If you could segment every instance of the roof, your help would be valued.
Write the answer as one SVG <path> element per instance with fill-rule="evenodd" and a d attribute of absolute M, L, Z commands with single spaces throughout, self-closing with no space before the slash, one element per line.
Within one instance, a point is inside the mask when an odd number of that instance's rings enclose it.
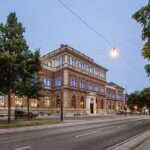
<path fill-rule="evenodd" d="M 61 47 L 53 51 L 51 51 L 51 52 L 47 54 L 42 56 L 41 59 L 41 60 L 45 60 L 49 57 L 51 57 L 60 53 L 64 52 L 65 51 L 74 53 L 76 55 L 83 57 L 90 62 L 94 64 L 92 65 L 94 65 L 103 69 L 107 71 L 109 70 L 104 67 L 94 62 L 93 59 L 86 55 L 75 49 L 68 45 L 61 44 L 60 46 Z"/>
<path fill-rule="evenodd" d="M 119 88 L 124 90 L 124 88 L 113 82 L 108 82 L 107 85 L 110 86 L 114 87 L 115 88 Z"/>

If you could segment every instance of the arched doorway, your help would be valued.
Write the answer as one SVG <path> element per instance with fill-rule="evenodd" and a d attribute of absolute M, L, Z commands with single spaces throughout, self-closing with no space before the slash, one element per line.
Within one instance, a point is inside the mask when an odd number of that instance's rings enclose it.
<path fill-rule="evenodd" d="M 90 115 L 91 114 L 97 114 L 97 108 L 96 110 L 97 105 L 96 98 L 97 96 L 95 92 L 91 92 L 87 94 L 86 99 L 86 113 Z"/>
<path fill-rule="evenodd" d="M 84 99 L 85 98 L 81 97 L 80 102 L 80 108 L 84 108 Z"/>

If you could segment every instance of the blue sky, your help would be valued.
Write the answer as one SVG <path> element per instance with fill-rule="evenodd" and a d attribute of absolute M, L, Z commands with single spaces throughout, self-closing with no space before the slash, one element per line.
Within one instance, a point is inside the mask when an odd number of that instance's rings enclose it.
<path fill-rule="evenodd" d="M 109 52 L 112 47 L 88 28 L 67 10 L 56 0 L 12 0 L 0 0 L 0 22 L 6 23 L 6 19 L 10 12 L 14 12 L 15 11 L 20 22 L 22 22 L 26 30 L 25 37 L 31 50 L 35 50 L 36 48 L 40 48 L 42 55 L 47 53 L 59 47 L 60 44 L 67 44 L 84 53 L 94 59 L 96 63 L 97 63 L 105 67 L 109 70 L 107 73 L 107 80 L 112 81 L 124 87 L 127 85 L 129 93 L 137 90 L 141 90 L 146 87 L 150 86 L 150 78 L 148 78 L 145 72 L 144 67 L 148 62 L 141 57 L 141 50 L 143 43 L 141 40 L 141 27 L 136 21 L 132 19 L 132 14 L 143 6 L 147 4 L 147 0 L 81 0 L 60 0 L 63 2 L 91 25 L 92 27 L 115 45 L 123 55 L 129 59 L 130 63 L 120 55 L 118 58 L 114 59 L 110 58 Z"/>

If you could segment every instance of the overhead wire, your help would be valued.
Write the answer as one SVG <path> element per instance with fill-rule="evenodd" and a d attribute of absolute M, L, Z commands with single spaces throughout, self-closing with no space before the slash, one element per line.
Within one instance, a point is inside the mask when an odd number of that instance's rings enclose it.
<path fill-rule="evenodd" d="M 116 48 L 115 45 L 116 44 L 114 44 L 103 35 L 100 33 L 95 29 L 94 28 L 94 27 L 87 22 L 80 16 L 68 6 L 63 2 L 60 0 L 56 0 L 66 9 L 74 16 L 81 22 L 85 25 L 92 31 L 100 38 L 104 40 L 107 44 L 114 48 Z M 133 68 L 143 76 L 143 74 L 145 77 L 145 74 L 144 74 L 143 73 L 130 59 L 125 56 L 121 50 L 119 50 L 121 55 Z"/>

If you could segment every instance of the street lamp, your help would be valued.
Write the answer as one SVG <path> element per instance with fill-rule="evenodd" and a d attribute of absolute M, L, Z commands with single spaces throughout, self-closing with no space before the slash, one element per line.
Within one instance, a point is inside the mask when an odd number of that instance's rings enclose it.
<path fill-rule="evenodd" d="M 118 55 L 118 50 L 114 47 L 113 47 L 110 52 L 110 56 L 113 58 L 116 58 L 119 54 Z"/>
<path fill-rule="evenodd" d="M 126 86 L 125 99 L 124 109 L 125 113 L 125 117 L 127 114 L 127 84 Z"/>
<path fill-rule="evenodd" d="M 64 87 L 64 67 L 62 63 L 62 74 L 61 87 L 61 113 L 60 120 L 63 121 L 63 94 L 64 90 L 63 92 L 64 88 L 63 85 Z"/>

